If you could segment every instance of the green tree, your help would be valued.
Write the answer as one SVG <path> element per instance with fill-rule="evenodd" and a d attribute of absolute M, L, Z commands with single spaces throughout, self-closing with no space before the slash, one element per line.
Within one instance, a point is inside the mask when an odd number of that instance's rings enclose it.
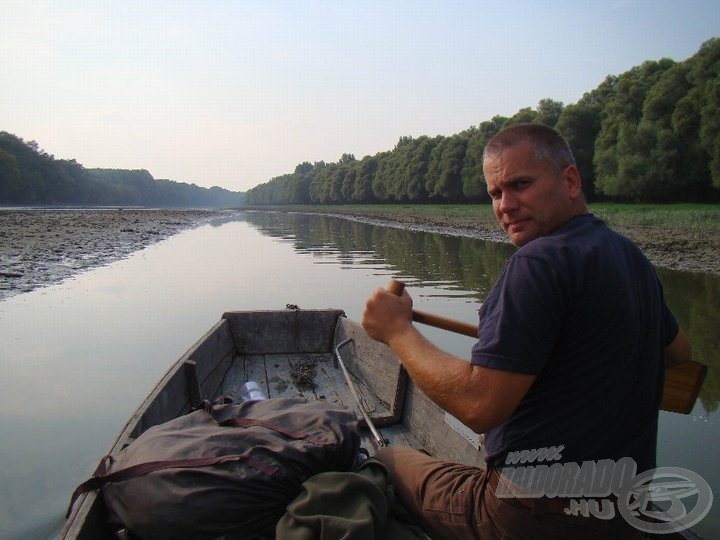
<path fill-rule="evenodd" d="M 346 168 L 342 179 L 341 190 L 342 203 L 350 203 L 353 199 L 353 195 L 355 191 L 355 185 L 357 178 L 357 172 L 356 167 L 352 166 Z"/>
<path fill-rule="evenodd" d="M 407 193 L 408 191 L 406 169 L 414 143 L 414 139 L 408 136 L 404 136 L 399 138 L 398 142 L 395 147 L 383 161 L 378 172 L 377 182 L 382 182 L 384 186 L 385 200 L 390 201 L 398 201 L 403 202 L 407 200 Z"/>
<path fill-rule="evenodd" d="M 295 170 L 288 182 L 288 204 L 310 204 L 310 199 L 309 188 L 315 168 L 310 162 L 304 162 L 296 166 Z"/>
<path fill-rule="evenodd" d="M 405 161 L 402 172 L 403 176 L 403 184 L 405 188 L 405 200 L 412 202 L 427 202 L 429 193 L 425 190 L 425 181 L 433 148 L 438 144 L 442 137 L 437 137 L 431 138 L 426 136 L 422 136 L 414 140 L 409 146 L 408 151 L 405 155 Z"/>
<path fill-rule="evenodd" d="M 486 145 L 494 135 L 498 133 L 509 119 L 501 116 L 495 116 L 491 120 L 482 122 L 478 127 L 468 130 L 468 142 L 461 174 L 462 192 L 467 201 L 489 201 L 483 169 L 483 153 Z"/>
<path fill-rule="evenodd" d="M 20 194 L 22 187 L 21 183 L 20 172 L 17 161 L 14 155 L 0 148 L 0 201 L 4 201 L 10 203 L 16 202 L 20 198 Z"/>
<path fill-rule="evenodd" d="M 439 194 L 440 190 L 439 186 L 441 182 L 442 168 L 442 156 L 449 143 L 449 137 L 442 137 L 434 147 L 429 155 L 428 168 L 425 178 L 425 190 L 429 198 L 435 196 L 435 200 L 437 200 L 437 194 Z"/>
<path fill-rule="evenodd" d="M 380 202 L 388 202 L 390 197 L 388 190 L 388 178 L 391 177 L 393 169 L 392 165 L 393 157 L 393 152 L 388 151 L 378 156 L 377 168 L 372 178 L 371 187 L 374 199 Z"/>
<path fill-rule="evenodd" d="M 433 200 L 448 202 L 458 202 L 462 200 L 462 180 L 461 175 L 469 138 L 465 132 L 445 139 L 444 144 L 438 146 L 431 152 L 434 156 L 433 182 L 431 186 L 426 183 L 429 197 Z M 435 152 L 439 147 L 441 151 Z"/>
<path fill-rule="evenodd" d="M 688 163 L 685 158 L 693 153 L 690 147 L 698 147 L 699 143 L 697 135 L 687 139 L 682 138 L 673 126 L 672 119 L 679 102 L 685 97 L 691 87 L 688 78 L 688 64 L 675 64 L 664 72 L 648 92 L 643 107 L 643 114 L 636 131 L 638 142 L 631 159 L 635 162 L 635 198 L 665 202 L 681 199 L 692 193 L 697 193 L 702 176 L 697 175 L 696 165 L 703 166 L 697 162 Z"/>
<path fill-rule="evenodd" d="M 549 98 L 545 98 L 540 101 L 537 107 L 537 113 L 532 122 L 534 123 L 543 124 L 551 127 L 555 127 L 564 109 L 564 104 L 561 102 L 553 100 Z"/>
<path fill-rule="evenodd" d="M 513 125 L 524 123 L 533 123 L 538 115 L 538 112 L 530 107 L 526 107 L 521 109 L 511 117 L 506 120 L 503 127 L 507 127 Z"/>
<path fill-rule="evenodd" d="M 663 73 L 675 65 L 675 61 L 668 59 L 657 61 L 649 61 L 624 73 L 618 78 L 614 94 L 605 107 L 601 129 L 596 140 L 594 158 L 596 177 L 596 188 L 599 193 L 628 200 L 635 200 L 643 190 L 640 185 L 646 183 L 646 175 L 636 176 L 642 167 L 642 160 L 638 153 L 646 152 L 650 143 L 648 138 L 649 134 L 646 127 L 638 128 L 642 116 L 645 99 L 650 89 L 659 80 Z"/>
<path fill-rule="evenodd" d="M 700 115 L 700 144 L 709 157 L 709 168 L 712 185 L 720 189 L 720 38 L 713 38 L 703 44 L 695 58 L 691 59 L 692 65 L 689 77 L 695 89 L 695 100 L 698 104 Z"/>
<path fill-rule="evenodd" d="M 595 141 L 600 131 L 603 112 L 608 102 L 614 93 L 618 77 L 608 76 L 597 88 L 584 94 L 577 104 L 565 106 L 555 127 L 568 141 L 575 157 L 577 166 L 583 180 L 583 191 L 589 200 L 595 199 L 595 180 L 594 157 Z"/>
<path fill-rule="evenodd" d="M 341 165 L 345 165 L 355 163 L 356 159 L 354 155 L 349 153 L 344 153 L 338 162 Z"/>
<path fill-rule="evenodd" d="M 358 163 L 357 169 L 358 171 L 353 193 L 352 200 L 359 203 L 370 203 L 375 202 L 372 186 L 374 177 L 378 168 L 378 156 L 367 156 Z"/>

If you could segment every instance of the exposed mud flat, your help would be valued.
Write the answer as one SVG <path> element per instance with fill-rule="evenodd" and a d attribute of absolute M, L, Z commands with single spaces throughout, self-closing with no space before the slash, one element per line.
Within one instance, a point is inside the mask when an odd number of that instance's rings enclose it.
<path fill-rule="evenodd" d="M 618 229 L 618 231 L 632 239 L 643 251 L 651 262 L 658 267 L 687 271 L 708 273 L 720 275 L 720 236 L 709 234 L 689 235 L 683 232 L 665 229 L 649 227 L 638 227 L 630 229 Z"/>
<path fill-rule="evenodd" d="M 0 300 L 21 293 L 59 282 L 91 268 L 108 264 L 186 229 L 221 218 L 226 213 L 209 210 L 111 209 L 104 210 L 59 209 L 0 209 Z"/>

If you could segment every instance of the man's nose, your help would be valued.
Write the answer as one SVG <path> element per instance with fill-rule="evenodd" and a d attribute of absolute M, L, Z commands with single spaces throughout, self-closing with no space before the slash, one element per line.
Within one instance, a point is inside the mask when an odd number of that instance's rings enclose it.
<path fill-rule="evenodd" d="M 512 193 L 508 192 L 503 192 L 500 198 L 499 206 L 499 210 L 504 213 L 511 211 L 516 208 L 516 203 L 517 203 L 516 199 Z"/>

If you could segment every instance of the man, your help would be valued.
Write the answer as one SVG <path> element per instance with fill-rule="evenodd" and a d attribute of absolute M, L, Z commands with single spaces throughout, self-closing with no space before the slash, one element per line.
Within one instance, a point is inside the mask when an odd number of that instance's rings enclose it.
<path fill-rule="evenodd" d="M 400 298 L 379 288 L 368 300 L 362 322 L 369 336 L 390 345 L 418 386 L 436 403 L 478 433 L 485 433 L 486 470 L 436 460 L 417 450 L 397 447 L 383 450 L 377 455 L 388 467 L 401 499 L 433 538 L 632 538 L 639 534 L 616 511 L 613 519 L 568 515 L 569 499 L 529 496 L 512 471 L 514 457 L 525 451 L 545 448 L 559 465 L 633 460 L 638 473 L 654 468 L 658 411 L 662 394 L 665 363 L 689 359 L 691 346 L 664 302 L 661 287 L 651 265 L 632 242 L 613 231 L 587 211 L 577 167 L 567 142 L 554 130 L 543 125 L 523 124 L 502 130 L 486 145 L 483 169 L 496 216 L 518 250 L 507 263 L 480 310 L 478 340 L 472 350 L 470 362 L 444 352 L 425 339 L 412 324 L 412 300 L 406 291 Z"/>

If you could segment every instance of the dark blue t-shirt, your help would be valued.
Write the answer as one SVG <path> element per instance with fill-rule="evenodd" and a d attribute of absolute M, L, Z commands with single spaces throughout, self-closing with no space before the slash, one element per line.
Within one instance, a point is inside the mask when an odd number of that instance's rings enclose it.
<path fill-rule="evenodd" d="M 651 264 L 631 241 L 613 231 L 593 215 L 585 214 L 574 218 L 553 233 L 530 242 L 518 250 L 507 263 L 479 312 L 479 339 L 472 351 L 472 363 L 491 368 L 537 375 L 537 379 L 512 416 L 503 424 L 489 431 L 484 439 L 490 465 L 502 467 L 509 452 L 564 446 L 561 462 L 581 463 L 588 460 L 631 458 L 635 460 L 638 472 L 654 468 L 658 412 L 664 381 L 664 348 L 676 337 L 678 325 L 664 302 L 662 289 Z"/>

